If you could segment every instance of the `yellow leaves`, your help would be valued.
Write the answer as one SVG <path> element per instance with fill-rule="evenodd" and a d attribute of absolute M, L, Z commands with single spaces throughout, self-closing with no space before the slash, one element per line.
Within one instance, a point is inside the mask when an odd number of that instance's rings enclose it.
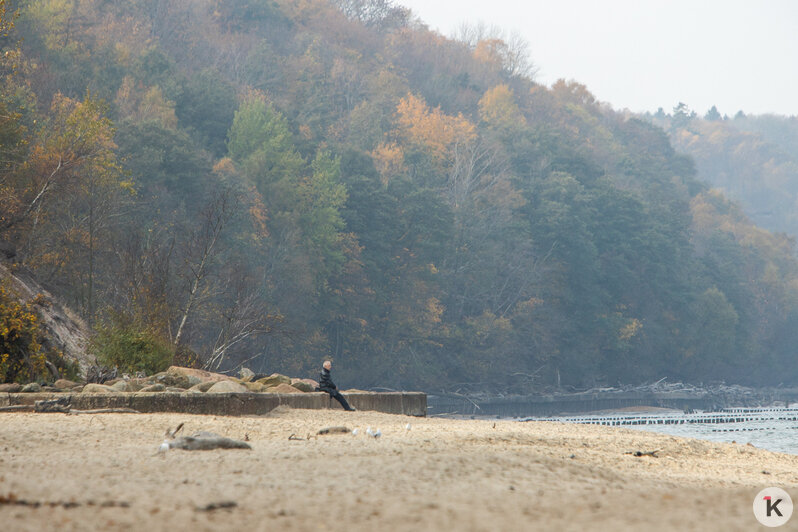
<path fill-rule="evenodd" d="M 371 155 L 376 168 L 382 177 L 383 184 L 386 184 L 390 178 L 399 175 L 405 171 L 404 160 L 404 152 L 402 147 L 394 142 L 379 144 L 372 152 Z"/>
<path fill-rule="evenodd" d="M 399 100 L 395 115 L 395 128 L 389 135 L 390 140 L 378 145 L 371 154 L 377 169 L 381 174 L 383 183 L 406 171 L 405 163 L 407 150 L 419 150 L 428 154 L 432 164 L 442 173 L 452 161 L 458 147 L 474 143 L 477 139 L 476 126 L 460 114 L 453 116 L 445 114 L 440 108 L 430 109 L 423 99 L 411 94 Z"/>
<path fill-rule="evenodd" d="M 137 122 L 152 121 L 158 122 L 165 128 L 174 130 L 177 126 L 177 118 L 175 112 L 175 103 L 165 98 L 160 87 L 152 86 L 142 93 L 143 87 L 136 87 L 132 77 L 126 76 L 117 92 L 115 100 L 121 116 L 131 118 Z"/>
<path fill-rule="evenodd" d="M 46 28 L 43 32 L 45 45 L 50 50 L 56 50 L 65 48 L 69 42 L 74 10 L 75 6 L 74 0 L 35 0 L 26 7 L 24 14 L 35 26 Z"/>
<path fill-rule="evenodd" d="M 510 319 L 500 316 L 496 316 L 492 311 L 485 309 L 481 315 L 469 317 L 465 319 L 471 334 L 470 338 L 473 343 L 481 347 L 485 347 L 498 340 L 504 335 L 512 331 L 513 327 Z"/>
<path fill-rule="evenodd" d="M 215 163 L 213 167 L 213 172 L 219 176 L 224 178 L 236 175 L 236 170 L 235 165 L 231 158 L 225 157 Z"/>
<path fill-rule="evenodd" d="M 313 133 L 310 127 L 306 124 L 301 124 L 298 129 L 299 129 L 299 133 L 301 137 L 305 140 L 311 140 L 313 137 Z"/>
<path fill-rule="evenodd" d="M 175 106 L 174 102 L 165 99 L 159 86 L 152 86 L 145 94 L 138 108 L 138 112 L 136 117 L 139 121 L 152 120 L 158 122 L 166 128 L 173 129 L 177 128 L 177 119 L 174 108 Z"/>
<path fill-rule="evenodd" d="M 619 339 L 623 341 L 629 340 L 632 338 L 642 329 L 643 325 L 639 320 L 635 318 L 631 318 L 622 326 L 619 332 Z"/>
<path fill-rule="evenodd" d="M 250 222 L 252 225 L 251 239 L 256 242 L 269 237 L 270 233 L 267 226 L 268 214 L 268 210 L 265 204 L 263 197 L 254 185 L 247 185 L 246 197 L 248 204 L 248 210 Z M 232 159 L 227 156 L 217 161 L 213 168 L 213 172 L 219 177 L 220 181 L 231 181 L 236 179 L 237 173 L 236 165 Z"/>
<path fill-rule="evenodd" d="M 520 301 L 517 308 L 519 312 L 521 311 L 530 312 L 544 303 L 543 300 L 535 297 L 531 297 L 530 299 L 524 301 Z"/>
<path fill-rule="evenodd" d="M 566 81 L 563 79 L 559 79 L 551 86 L 551 93 L 563 103 L 573 103 L 582 106 L 592 106 L 596 104 L 596 99 L 589 91 L 586 86 L 574 81 Z"/>
<path fill-rule="evenodd" d="M 526 121 L 515 101 L 513 91 L 506 85 L 502 84 L 489 89 L 479 101 L 479 110 L 481 120 L 492 127 L 509 127 L 515 125 L 525 125 Z"/>
<path fill-rule="evenodd" d="M 430 109 L 424 100 L 410 93 L 399 101 L 396 113 L 397 133 L 402 138 L 423 146 L 439 161 L 445 160 L 450 154 L 452 148 L 457 144 L 464 144 L 474 141 L 477 135 L 475 126 L 461 114 L 453 117 L 445 114 L 438 108 Z"/>
<path fill-rule="evenodd" d="M 130 62 L 131 58 L 131 52 L 130 48 L 123 43 L 117 41 L 114 45 L 114 49 L 116 57 L 117 62 L 121 64 L 126 65 Z"/>
<path fill-rule="evenodd" d="M 512 331 L 512 323 L 508 318 L 497 316 L 489 310 L 484 310 L 482 314 L 478 316 L 466 318 L 467 324 L 474 329 L 478 336 L 502 331 L 503 332 Z"/>
<path fill-rule="evenodd" d="M 738 205 L 730 203 L 723 195 L 721 191 L 713 189 L 704 193 L 698 194 L 690 202 L 693 228 L 697 236 L 704 237 L 715 231 L 720 231 L 732 234 L 737 241 L 744 245 L 753 246 L 763 251 L 767 249 L 767 254 L 783 254 L 788 255 L 792 253 L 789 239 L 781 235 L 775 235 L 756 226 L 747 218 Z"/>
<path fill-rule="evenodd" d="M 427 299 L 425 309 L 426 320 L 430 323 L 436 324 L 441 323 L 443 314 L 445 310 L 445 306 L 435 297 L 431 297 Z"/>
<path fill-rule="evenodd" d="M 111 121 L 103 114 L 106 110 L 105 105 L 88 94 L 83 101 L 74 100 L 59 93 L 54 96 L 51 108 L 52 119 L 42 143 L 45 150 L 52 156 L 57 157 L 61 162 L 63 168 L 87 164 L 98 166 L 104 166 L 114 159 L 113 151 L 116 147 L 113 138 L 114 133 Z"/>
<path fill-rule="evenodd" d="M 13 17 L 9 17 L 6 10 L 5 0 L 0 3 L 0 36 L 7 37 L 9 33 L 14 26 Z"/>
<path fill-rule="evenodd" d="M 32 371 L 36 372 L 44 369 L 45 354 L 41 350 L 41 346 L 38 340 L 39 334 L 39 319 L 33 306 L 34 302 L 23 303 L 9 292 L 6 282 L 2 282 L 0 288 L 0 383 L 14 378 L 21 373 L 32 378 L 36 375 L 26 375 Z"/>
<path fill-rule="evenodd" d="M 124 180 L 120 181 L 119 185 L 122 190 L 133 196 L 137 195 L 137 190 L 133 181 L 128 181 Z"/>
<path fill-rule="evenodd" d="M 261 196 L 254 187 L 251 187 L 249 195 L 250 205 L 249 210 L 250 218 L 253 224 L 254 230 L 254 236 L 257 240 L 269 237 L 269 231 L 267 226 L 268 212 Z"/>
<path fill-rule="evenodd" d="M 115 99 L 115 103 L 119 111 L 120 116 L 125 117 L 131 116 L 135 111 L 137 103 L 136 98 L 136 94 L 133 77 L 129 76 L 125 76 L 117 92 Z"/>
<path fill-rule="evenodd" d="M 507 47 L 506 43 L 501 39 L 496 38 L 480 40 L 476 45 L 473 51 L 474 58 L 481 62 L 489 65 L 497 69 L 501 69 L 503 65 L 505 51 Z"/>

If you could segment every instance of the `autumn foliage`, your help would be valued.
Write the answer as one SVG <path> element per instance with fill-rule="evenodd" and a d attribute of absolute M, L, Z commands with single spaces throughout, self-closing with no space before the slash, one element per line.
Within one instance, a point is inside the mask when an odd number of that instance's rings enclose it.
<path fill-rule="evenodd" d="M 54 350 L 48 350 L 43 347 L 43 335 L 40 318 L 37 307 L 45 303 L 42 297 L 36 298 L 29 302 L 21 302 L 17 295 L 13 293 L 6 282 L 0 282 L 0 382 L 21 382 L 25 383 L 39 380 L 52 381 L 53 376 L 45 363 L 50 362 L 65 377 L 74 377 L 76 370 L 75 365 L 64 359 L 62 354 Z"/>
<path fill-rule="evenodd" d="M 285 372 L 312 377 L 321 358 L 334 356 L 344 386 L 528 392 L 548 388 L 582 387 L 662 379 L 773 384 L 798 378 L 792 359 L 798 331 L 798 268 L 792 239 L 755 226 L 742 208 L 697 178 L 696 163 L 673 148 L 694 152 L 699 172 L 712 165 L 735 186 L 759 191 L 788 184 L 794 164 L 779 152 L 758 149 L 756 134 L 732 131 L 715 113 L 701 125 L 684 109 L 656 119 L 610 109 L 579 82 L 559 80 L 549 88 L 536 82 L 534 65 L 522 40 L 485 27 L 466 28 L 455 40 L 432 31 L 391 0 L 168 0 L 127 2 L 38 0 L 19 4 L 13 27 L 5 15 L 0 60 L 0 255 L 27 269 L 95 327 L 94 352 L 100 359 L 131 371 L 155 371 L 174 361 L 225 371 Z M 20 332 L 6 358 L 5 379 L 40 370 L 35 318 L 24 305 L 5 311 Z M 787 195 L 777 203 L 787 213 L 795 202 Z"/>

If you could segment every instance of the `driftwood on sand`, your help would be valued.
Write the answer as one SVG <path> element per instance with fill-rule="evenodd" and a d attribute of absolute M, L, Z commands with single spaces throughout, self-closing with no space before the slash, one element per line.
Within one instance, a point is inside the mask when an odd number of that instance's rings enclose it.
<path fill-rule="evenodd" d="M 220 436 L 214 433 L 204 432 L 198 432 L 193 435 L 181 437 L 169 443 L 169 449 L 196 450 L 229 449 L 251 449 L 251 446 L 245 442 Z"/>
<path fill-rule="evenodd" d="M 658 458 L 658 457 L 657 453 L 660 452 L 660 448 L 656 450 L 650 451 L 630 451 L 623 454 L 626 454 L 631 455 L 637 457 L 649 456 L 651 457 Z"/>
<path fill-rule="evenodd" d="M 328 427 L 320 429 L 317 433 L 317 435 L 322 435 L 343 434 L 348 434 L 352 431 L 344 426 L 331 426 L 333 427 Z"/>
<path fill-rule="evenodd" d="M 191 451 L 200 450 L 227 449 L 251 449 L 251 446 L 246 442 L 224 437 L 211 432 L 201 431 L 197 432 L 190 436 L 185 436 L 176 438 L 177 433 L 183 428 L 184 424 L 180 423 L 177 428 L 171 431 L 167 429 L 166 436 L 167 440 L 163 444 L 168 449 L 179 449 Z"/>

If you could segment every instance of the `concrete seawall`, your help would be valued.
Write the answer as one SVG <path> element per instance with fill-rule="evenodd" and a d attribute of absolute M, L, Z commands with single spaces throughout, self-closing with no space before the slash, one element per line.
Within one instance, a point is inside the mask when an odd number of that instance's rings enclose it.
<path fill-rule="evenodd" d="M 111 394 L 67 393 L 0 393 L 0 406 L 32 405 L 39 400 L 49 400 L 70 397 L 72 409 L 85 410 L 112 408 L 129 408 L 143 413 L 170 412 L 197 414 L 239 416 L 244 415 L 263 415 L 281 405 L 302 409 L 341 409 L 340 405 L 326 393 L 271 394 L 267 393 L 194 393 L 144 392 Z M 426 394 L 418 392 L 396 392 L 382 393 L 369 392 L 361 393 L 343 394 L 351 405 L 358 410 L 373 411 L 414 416 L 426 416 L 427 408 Z"/>

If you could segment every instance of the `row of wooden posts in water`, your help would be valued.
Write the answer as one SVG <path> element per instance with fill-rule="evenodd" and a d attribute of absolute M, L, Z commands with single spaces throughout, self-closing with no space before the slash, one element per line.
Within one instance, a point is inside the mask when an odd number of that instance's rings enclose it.
<path fill-rule="evenodd" d="M 798 421 L 798 409 L 774 408 L 741 408 L 725 409 L 719 412 L 707 412 L 659 415 L 646 414 L 634 415 L 619 414 L 598 416 L 551 417 L 546 419 L 553 421 L 610 426 L 659 425 L 707 424 L 742 423 L 756 421 Z M 541 420 L 541 418 L 530 418 L 526 420 Z M 738 429 L 725 429 L 729 430 L 740 430 Z"/>

